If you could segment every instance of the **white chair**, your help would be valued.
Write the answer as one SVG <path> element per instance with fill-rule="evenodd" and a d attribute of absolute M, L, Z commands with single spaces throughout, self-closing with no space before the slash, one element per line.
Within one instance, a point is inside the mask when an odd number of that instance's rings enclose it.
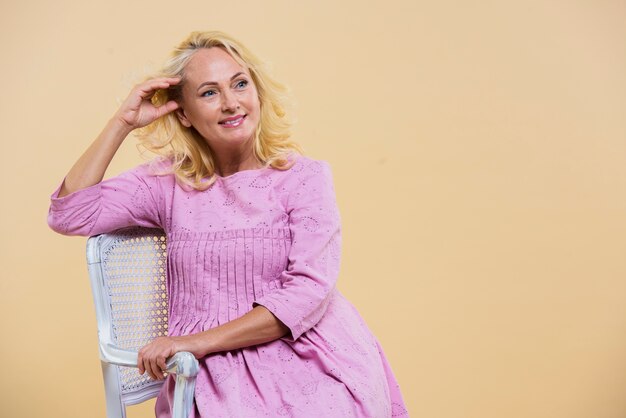
<path fill-rule="evenodd" d="M 148 373 L 139 374 L 137 368 L 138 350 L 157 336 L 167 335 L 167 324 L 168 304 L 166 288 L 166 238 L 163 230 L 133 227 L 90 237 L 87 241 L 87 259 L 98 324 L 99 348 L 105 388 L 107 418 L 126 418 L 126 405 L 137 404 L 156 396 L 164 382 L 151 379 Z M 172 418 L 188 418 L 193 402 L 195 380 L 198 370 L 198 362 L 190 352 L 179 352 L 167 360 L 167 372 L 176 375 L 176 382 Z"/>

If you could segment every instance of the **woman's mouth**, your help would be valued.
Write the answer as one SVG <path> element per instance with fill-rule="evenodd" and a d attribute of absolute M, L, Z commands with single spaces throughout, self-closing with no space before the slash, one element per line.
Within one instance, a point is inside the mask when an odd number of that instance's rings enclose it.
<path fill-rule="evenodd" d="M 221 125 L 228 128 L 234 128 L 240 126 L 243 122 L 247 115 L 243 115 L 233 119 L 232 119 L 222 122 L 220 122 Z"/>

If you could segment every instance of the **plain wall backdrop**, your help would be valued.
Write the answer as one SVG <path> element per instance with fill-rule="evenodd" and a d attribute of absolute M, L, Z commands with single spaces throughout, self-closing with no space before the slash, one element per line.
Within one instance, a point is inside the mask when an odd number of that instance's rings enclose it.
<path fill-rule="evenodd" d="M 60 236 L 46 225 L 50 195 L 141 76 L 159 67 L 174 46 L 194 30 L 221 30 L 233 35 L 271 65 L 277 78 L 292 88 L 298 121 L 293 135 L 309 156 L 331 163 L 343 225 L 343 256 L 338 288 L 355 305 L 381 343 L 400 384 L 412 418 L 616 418 L 626 416 L 626 196 L 626 4 L 623 0 L 433 1 L 160 1 L 26 1 L 0 3 L 2 166 L 0 319 L 3 377 L 0 381 L 0 417 L 105 417 L 104 396 L 98 353 L 95 316 L 85 261 L 85 238 Z M 143 161 L 131 135 L 118 152 L 105 177 L 113 176 Z M 153 402 L 130 408 L 129 418 L 153 417 Z"/>

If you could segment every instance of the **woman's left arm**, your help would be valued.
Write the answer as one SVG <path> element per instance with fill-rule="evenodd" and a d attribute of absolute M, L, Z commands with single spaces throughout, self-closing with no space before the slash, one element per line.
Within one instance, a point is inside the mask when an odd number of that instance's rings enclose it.
<path fill-rule="evenodd" d="M 162 370 L 166 370 L 165 359 L 180 351 L 187 351 L 192 353 L 197 359 L 215 352 L 232 350 L 275 340 L 284 336 L 289 332 L 289 328 L 282 323 L 278 318 L 262 305 L 258 305 L 242 316 L 214 328 L 198 333 L 184 336 L 166 337 L 158 337 L 140 350 L 138 358 L 138 366 L 140 375 L 147 371 L 153 379 L 160 380 L 164 378 Z"/>

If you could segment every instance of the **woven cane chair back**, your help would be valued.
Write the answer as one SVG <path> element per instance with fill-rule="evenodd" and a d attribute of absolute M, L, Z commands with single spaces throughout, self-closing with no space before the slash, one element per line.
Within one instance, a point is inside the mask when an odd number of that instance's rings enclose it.
<path fill-rule="evenodd" d="M 168 305 L 166 287 L 166 236 L 161 230 L 131 229 L 103 238 L 101 249 L 105 289 L 110 302 L 111 341 L 114 345 L 123 349 L 137 351 L 156 337 L 167 335 Z M 135 368 L 119 367 L 122 395 L 130 394 L 145 387 L 160 386 L 160 382 L 153 381 L 146 372 L 141 376 Z"/>
<path fill-rule="evenodd" d="M 125 406 L 139 403 L 156 396 L 164 382 L 152 380 L 148 373 L 139 374 L 137 368 L 132 367 L 132 360 L 136 361 L 136 352 L 156 337 L 167 335 L 168 317 L 166 236 L 162 230 L 133 227 L 91 237 L 87 243 L 87 258 L 98 323 L 98 332 L 107 403 L 108 417 L 125 417 Z M 197 366 L 197 361 L 187 353 L 179 353 L 181 358 L 187 355 L 186 371 Z M 186 390 L 186 405 L 193 395 L 193 382 Z M 196 381 L 192 375 L 190 382 Z"/>

